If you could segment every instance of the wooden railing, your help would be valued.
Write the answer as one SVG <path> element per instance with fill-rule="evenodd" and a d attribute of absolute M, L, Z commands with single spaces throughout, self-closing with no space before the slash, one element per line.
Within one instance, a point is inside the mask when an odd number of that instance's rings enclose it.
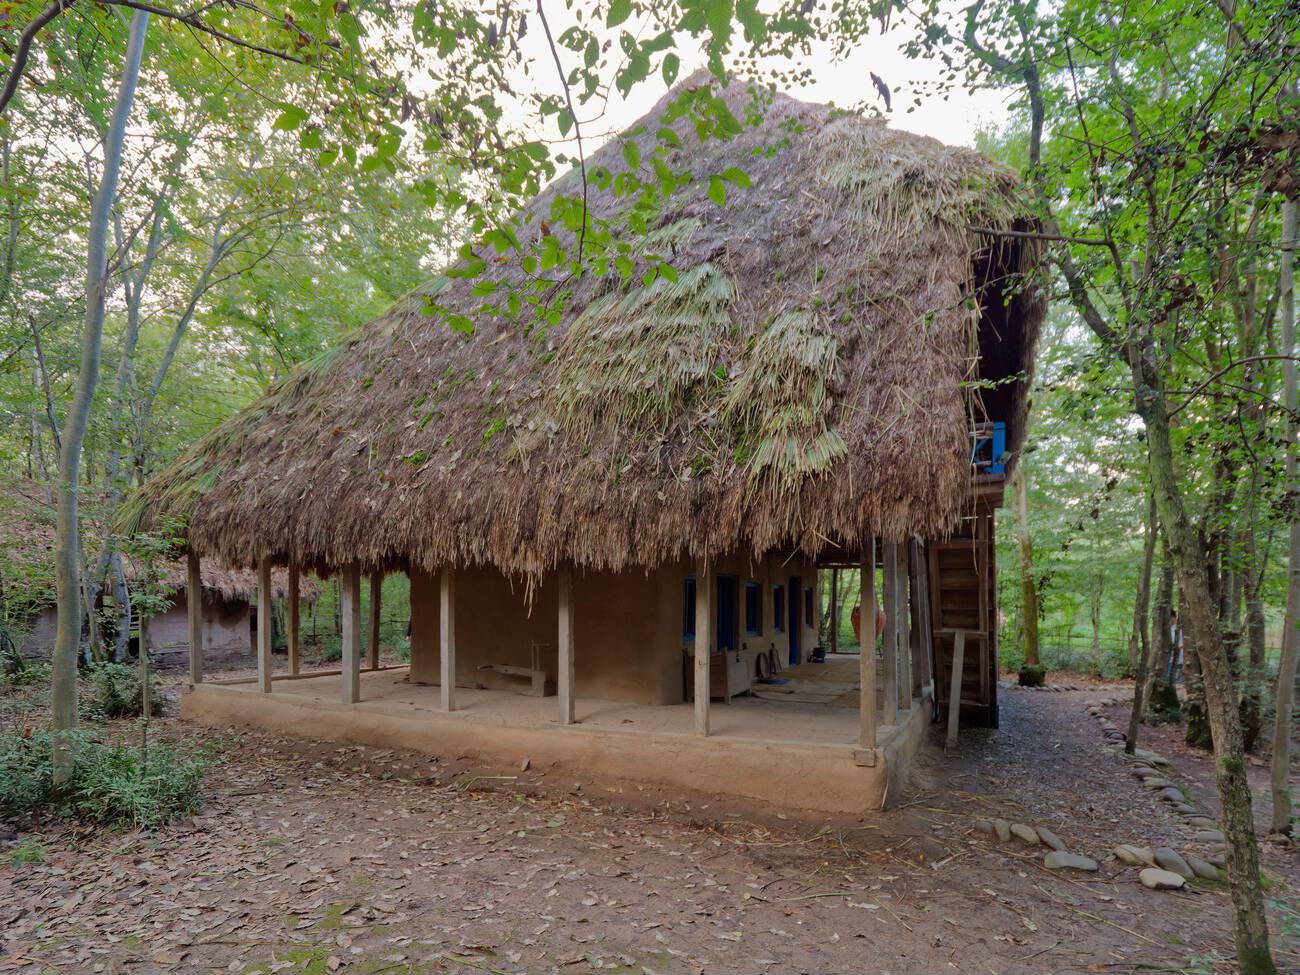
<path fill-rule="evenodd" d="M 1004 477 L 1006 470 L 1006 423 L 999 421 L 976 423 L 972 430 L 972 462 L 977 474 L 992 477 Z"/>

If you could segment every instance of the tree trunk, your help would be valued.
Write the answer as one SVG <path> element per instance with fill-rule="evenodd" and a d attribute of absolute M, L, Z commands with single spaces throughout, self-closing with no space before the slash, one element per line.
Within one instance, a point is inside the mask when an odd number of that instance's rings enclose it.
<path fill-rule="evenodd" d="M 837 598 L 838 570 L 833 568 L 829 570 L 830 587 L 830 604 L 827 611 L 820 614 L 818 629 L 818 639 L 821 646 L 828 647 L 833 651 L 837 649 L 838 640 L 837 636 L 833 636 L 834 619 L 838 614 Z M 819 583 L 826 577 L 824 571 L 818 573 Z"/>
<path fill-rule="evenodd" d="M 132 17 L 125 59 L 106 143 L 102 175 L 89 222 L 85 291 L 86 308 L 79 369 L 73 400 L 65 419 L 60 454 L 55 568 L 58 603 L 56 643 L 53 651 L 52 720 L 56 733 L 74 730 L 77 718 L 77 653 L 82 617 L 78 588 L 80 553 L 78 519 L 78 497 L 82 448 L 99 372 L 105 309 L 107 242 L 111 209 L 115 201 L 127 121 L 137 85 L 149 15 L 137 10 Z M 72 777 L 72 745 L 65 735 L 57 738 L 53 758 L 55 783 L 64 784 Z"/>
<path fill-rule="evenodd" d="M 1020 556 L 1025 664 L 1033 666 L 1039 665 L 1038 604 L 1038 595 L 1033 573 L 1033 556 L 1032 541 L 1028 521 L 1027 475 L 1025 460 L 1021 458 L 1016 471 L 1017 523 L 1017 536 Z"/>
<path fill-rule="evenodd" d="M 1293 799 L 1289 783 L 1295 685 L 1300 676 L 1297 670 L 1297 645 L 1300 622 L 1300 520 L 1292 510 L 1289 538 L 1289 561 L 1287 599 L 1275 700 L 1275 722 L 1272 741 L 1271 784 L 1273 811 L 1270 827 L 1271 832 L 1290 834 L 1293 829 L 1292 817 Z M 1283 346 L 1286 354 L 1294 355 L 1296 346 L 1296 314 L 1294 288 L 1294 255 L 1297 245 L 1297 199 L 1293 196 L 1283 204 L 1283 243 L 1280 276 L 1282 312 Z M 1296 445 L 1297 373 L 1295 360 L 1289 358 L 1285 363 L 1285 402 L 1288 418 L 1286 481 L 1292 504 L 1296 501 L 1297 469 Z"/>
<path fill-rule="evenodd" d="M 125 660 L 128 655 L 131 624 L 131 612 L 130 597 L 120 553 L 114 550 L 110 558 L 110 563 L 113 592 L 117 615 L 117 631 L 114 645 L 113 660 L 120 663 Z"/>
<path fill-rule="evenodd" d="M 1241 718 L 1243 729 L 1243 747 L 1248 754 L 1257 750 L 1263 731 L 1263 687 L 1265 680 L 1265 654 L 1266 624 L 1264 600 L 1262 591 L 1266 569 L 1261 563 L 1258 533 L 1258 500 L 1260 492 L 1260 477 L 1257 469 L 1252 473 L 1247 511 L 1240 542 L 1243 558 L 1241 575 L 1244 612 L 1242 631 L 1246 654 L 1241 691 Z"/>
<path fill-rule="evenodd" d="M 1246 752 L 1254 752 L 1258 747 L 1263 731 L 1262 700 L 1262 688 L 1265 680 L 1266 622 L 1264 603 L 1261 591 L 1262 578 L 1258 583 L 1253 583 L 1246 589 L 1246 605 L 1245 630 L 1248 647 L 1247 683 L 1243 690 L 1242 711 L 1243 741 Z"/>
<path fill-rule="evenodd" d="M 1147 699 L 1149 675 L 1152 667 L 1152 642 L 1148 637 L 1147 628 L 1151 578 L 1158 531 L 1158 517 L 1153 493 L 1149 498 L 1149 510 L 1145 543 L 1143 568 L 1140 576 L 1134 616 L 1134 631 L 1130 644 L 1130 659 L 1137 644 L 1138 652 L 1134 676 L 1134 699 L 1131 711 L 1125 749 L 1128 754 L 1133 754 L 1137 743 L 1139 727 Z"/>
<path fill-rule="evenodd" d="M 97 611 L 101 589 L 100 585 L 92 580 L 90 571 L 86 563 L 84 550 L 79 547 L 80 565 L 80 595 L 83 609 L 81 623 L 84 627 L 84 642 L 82 646 L 84 661 L 87 666 L 104 661 L 100 639 L 101 635 Z M 80 533 L 78 528 L 77 538 L 80 543 Z"/>
<path fill-rule="evenodd" d="M 1161 536 L 1162 561 L 1160 578 L 1156 593 L 1153 632 L 1153 652 L 1156 665 L 1155 673 L 1151 675 L 1151 682 L 1168 686 L 1173 684 L 1172 658 L 1176 651 L 1171 633 L 1173 624 L 1172 608 L 1174 575 L 1172 559 L 1169 554 L 1167 539 Z M 1149 687 L 1145 695 L 1147 702 L 1155 699 Z"/>
<path fill-rule="evenodd" d="M 152 690 L 149 686 L 149 621 L 143 613 L 139 615 L 140 634 L 139 643 L 135 643 L 140 649 L 139 657 L 140 689 L 140 718 L 144 718 L 144 724 L 148 727 L 149 715 L 153 714 Z M 143 736 L 139 743 L 144 744 Z M 129 609 L 126 615 L 130 615 Z"/>
<path fill-rule="evenodd" d="M 1100 632 L 1101 620 L 1102 600 L 1104 593 L 1104 576 L 1098 571 L 1093 571 L 1090 589 L 1090 620 L 1092 632 L 1090 654 L 1090 670 L 1093 676 L 1100 677 L 1102 673 Z"/>
<path fill-rule="evenodd" d="M 1151 583 L 1158 530 L 1158 520 L 1153 497 L 1150 497 L 1143 560 L 1139 576 L 1137 593 L 1135 599 L 1133 625 L 1129 643 L 1129 663 L 1130 673 L 1136 673 L 1139 669 L 1149 673 L 1149 663 L 1146 659 L 1149 655 L 1150 643 L 1148 626 L 1150 611 Z M 1142 679 L 1138 680 L 1140 695 Z M 1138 707 L 1139 716 L 1142 710 Z"/>
<path fill-rule="evenodd" d="M 1184 738 L 1186 745 L 1211 752 L 1214 747 L 1212 728 L 1209 717 L 1199 650 L 1193 642 L 1184 646 L 1183 678 L 1186 695 L 1186 705 L 1184 709 L 1186 724 Z"/>
<path fill-rule="evenodd" d="M 1131 360 L 1138 408 L 1146 426 L 1151 481 L 1161 526 L 1167 537 L 1186 611 L 1184 622 L 1197 653 L 1204 683 L 1206 703 L 1216 756 L 1216 784 L 1221 806 L 1234 917 L 1238 968 L 1245 975 L 1274 975 L 1277 970 L 1271 955 L 1260 877 L 1259 860 L 1237 702 L 1213 600 L 1203 568 L 1202 554 L 1177 483 L 1165 392 L 1156 369 L 1141 359 L 1139 349 Z"/>

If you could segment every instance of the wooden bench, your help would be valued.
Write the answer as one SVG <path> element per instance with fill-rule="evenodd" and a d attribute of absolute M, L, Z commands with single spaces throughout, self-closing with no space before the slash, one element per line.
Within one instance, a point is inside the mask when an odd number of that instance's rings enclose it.
<path fill-rule="evenodd" d="M 540 663 L 543 645 L 535 642 L 530 645 L 530 667 L 501 664 L 484 664 L 479 666 L 478 670 L 489 670 L 506 676 L 523 678 L 529 681 L 530 686 L 527 692 L 530 696 L 544 697 L 556 693 L 555 683 L 547 681 L 547 673 Z"/>
<path fill-rule="evenodd" d="M 526 679 L 531 683 L 528 693 L 532 696 L 547 696 L 547 676 L 545 671 L 526 667 L 500 664 L 486 664 L 478 666 L 478 670 L 490 670 L 497 673 L 513 677 L 521 677 Z M 551 693 L 555 693 L 552 688 Z"/>

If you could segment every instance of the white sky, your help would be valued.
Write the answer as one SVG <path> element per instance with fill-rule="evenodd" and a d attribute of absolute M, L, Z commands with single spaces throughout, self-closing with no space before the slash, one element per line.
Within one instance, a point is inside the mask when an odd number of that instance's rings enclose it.
<path fill-rule="evenodd" d="M 943 93 L 936 91 L 943 79 L 942 65 L 936 60 L 910 59 L 902 48 L 911 35 L 909 26 L 894 24 L 886 34 L 872 33 L 845 60 L 833 61 L 827 44 L 817 45 L 814 55 L 798 63 L 811 69 L 815 83 L 786 92 L 806 101 L 829 102 L 844 107 L 864 103 L 884 111 L 870 79 L 870 71 L 879 75 L 893 91 L 893 109 L 888 114 L 889 123 L 897 128 L 931 136 L 949 144 L 971 146 L 979 130 L 1001 127 L 1006 119 L 1010 92 L 979 91 L 972 95 L 959 85 Z M 667 90 L 658 72 L 634 89 L 626 102 L 614 91 L 602 117 L 583 132 L 591 150 L 647 113 Z M 560 93 L 557 74 L 540 24 L 533 18 L 521 47 L 530 64 L 519 78 L 520 88 Z M 547 4 L 547 14 L 557 39 L 573 21 L 571 12 L 555 0 Z M 706 65 L 703 56 L 683 46 L 676 49 L 682 61 L 679 81 Z M 579 56 L 560 47 L 565 70 L 580 66 Z M 596 106 L 578 107 L 580 120 L 598 110 Z M 545 134 L 550 139 L 558 139 L 558 129 Z M 913 106 L 914 96 L 922 98 L 920 106 Z"/>

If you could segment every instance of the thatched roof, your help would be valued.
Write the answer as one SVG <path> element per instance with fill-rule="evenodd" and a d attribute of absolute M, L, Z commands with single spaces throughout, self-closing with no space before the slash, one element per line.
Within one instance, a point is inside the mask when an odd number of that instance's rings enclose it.
<path fill-rule="evenodd" d="M 1033 350 L 1044 309 L 1036 290 L 1018 287 L 1038 261 L 1039 245 L 1027 237 L 984 237 L 968 228 L 1033 229 L 1013 174 L 977 153 L 888 128 L 884 123 L 777 96 L 762 122 L 727 140 L 696 141 L 687 120 L 672 121 L 684 144 L 667 162 L 698 177 L 671 197 L 641 247 L 670 258 L 679 277 L 641 286 L 641 263 L 626 287 L 615 273 L 577 278 L 559 324 L 539 331 L 532 318 L 482 313 L 471 280 L 442 276 L 206 437 L 145 487 L 134 503 L 134 523 L 147 526 L 164 517 L 187 522 L 189 546 L 233 565 L 293 557 L 326 572 L 355 559 L 366 568 L 486 563 L 532 576 L 563 561 L 599 568 L 653 565 L 678 556 L 797 547 L 814 554 L 838 543 L 852 551 L 866 536 L 945 535 L 970 501 L 970 422 L 984 411 L 1007 421 L 1013 451 L 1021 439 Z M 622 142 L 635 138 L 649 161 L 669 99 L 589 161 L 616 174 L 625 168 Z M 731 188 L 724 208 L 707 198 L 707 177 L 735 165 L 749 175 L 751 188 Z M 570 172 L 528 209 L 531 233 L 566 231 L 538 229 L 558 192 L 576 193 L 578 176 Z M 489 280 L 521 281 L 520 266 L 480 247 Z M 426 296 L 473 319 L 474 333 L 462 334 L 429 312 Z M 628 203 L 592 186 L 592 213 L 609 219 Z M 738 118 L 749 96 L 734 84 L 725 95 Z M 964 381 L 992 380 L 980 394 Z"/>
<path fill-rule="evenodd" d="M 252 602 L 257 598 L 257 574 L 255 570 L 235 568 L 204 562 L 201 566 L 201 577 L 204 594 L 209 600 Z M 156 569 L 160 588 L 170 593 L 186 592 L 188 584 L 187 567 L 185 559 L 166 559 L 161 561 Z M 300 574 L 299 599 L 310 602 L 320 596 L 320 584 L 311 576 Z M 287 568 L 274 568 L 271 577 L 272 589 L 277 599 L 287 596 L 289 576 Z M 144 569 L 127 559 L 125 566 L 127 578 L 132 583 L 143 582 Z"/>
<path fill-rule="evenodd" d="M 5 553 L 4 563 L 0 565 L 0 591 L 18 587 L 33 604 L 53 605 L 56 599 L 54 564 L 56 517 L 50 492 L 36 481 L 14 478 L 0 489 L 0 545 Z M 209 560 L 201 565 L 203 587 L 209 599 L 229 601 L 252 601 L 256 596 L 257 582 L 256 571 L 229 567 Z M 172 556 L 159 559 L 156 569 L 159 587 L 169 593 L 180 593 L 187 589 L 187 569 L 185 559 Z M 142 583 L 146 570 L 131 558 L 123 557 L 124 570 L 129 586 Z M 300 577 L 300 598 L 309 601 L 319 598 L 320 586 L 314 578 L 304 575 Z M 272 571 L 272 584 L 277 597 L 287 594 L 288 576 L 286 568 Z M 89 548 L 97 548 L 102 542 L 92 536 L 86 540 Z"/>

